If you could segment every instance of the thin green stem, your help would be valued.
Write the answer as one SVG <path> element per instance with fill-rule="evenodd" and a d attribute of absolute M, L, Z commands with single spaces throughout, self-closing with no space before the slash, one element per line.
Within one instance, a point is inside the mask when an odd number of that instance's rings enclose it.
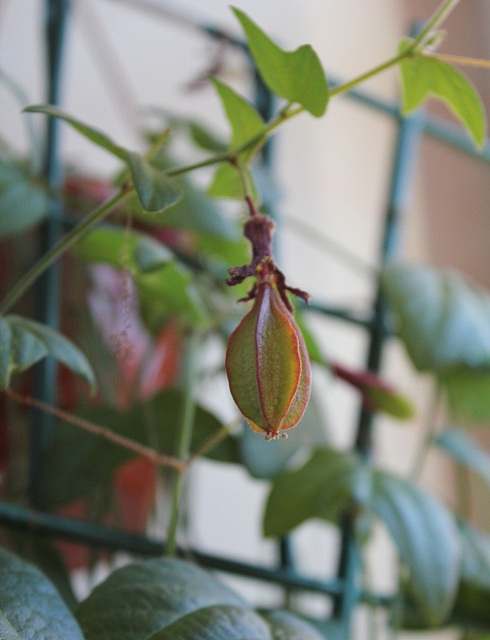
<path fill-rule="evenodd" d="M 109 215 L 114 208 L 119 205 L 128 197 L 132 190 L 119 192 L 88 215 L 77 225 L 46 252 L 27 272 L 8 293 L 0 305 L 0 314 L 6 313 L 47 268 L 54 262 L 68 249 L 74 245 L 82 234 L 90 227 L 97 222 Z"/>
<path fill-rule="evenodd" d="M 348 91 L 365 81 L 395 65 L 405 58 L 409 55 L 406 51 L 403 52 L 389 59 L 366 72 L 347 82 L 332 88 L 330 91 L 330 98 Z"/>
<path fill-rule="evenodd" d="M 426 38 L 432 31 L 442 24 L 449 14 L 461 0 L 444 0 L 427 21 L 424 26 L 414 40 L 414 41 L 407 51 L 411 54 L 419 45 L 423 45 Z"/>
<path fill-rule="evenodd" d="M 197 376 L 199 337 L 196 332 L 191 332 L 185 346 L 183 375 L 184 389 L 184 395 L 178 427 L 179 439 L 176 455 L 178 459 L 185 460 L 189 458 L 194 420 L 196 407 L 194 397 L 194 389 Z M 166 554 L 170 557 L 175 557 L 177 553 L 177 532 L 179 521 L 181 499 L 184 479 L 184 474 L 180 472 L 175 473 L 170 517 L 167 531 Z"/>
<path fill-rule="evenodd" d="M 462 464 L 456 463 L 456 486 L 457 506 L 459 514 L 462 518 L 468 520 L 471 515 L 471 485 L 469 469 Z"/>
<path fill-rule="evenodd" d="M 165 172 L 168 177 L 173 177 L 181 175 L 204 167 L 213 165 L 221 162 L 225 162 L 230 161 L 236 151 L 235 149 L 234 151 L 218 154 L 215 155 L 198 162 L 171 169 Z"/>
<path fill-rule="evenodd" d="M 439 409 L 439 405 L 441 397 L 441 391 L 439 383 L 435 382 L 435 387 L 432 391 L 429 408 L 427 413 L 426 424 L 422 441 L 415 459 L 411 476 L 415 480 L 419 478 L 422 472 L 428 453 L 433 441 L 437 425 L 437 414 Z"/>

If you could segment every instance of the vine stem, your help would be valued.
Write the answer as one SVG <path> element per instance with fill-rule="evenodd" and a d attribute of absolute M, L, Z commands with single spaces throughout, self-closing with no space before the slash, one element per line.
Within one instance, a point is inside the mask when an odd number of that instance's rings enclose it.
<path fill-rule="evenodd" d="M 46 269 L 62 255 L 67 250 L 75 244 L 83 233 L 89 229 L 92 225 L 106 217 L 118 205 L 122 204 L 133 190 L 129 191 L 121 191 L 100 206 L 92 212 L 47 251 L 27 272 L 7 294 L 0 305 L 0 314 L 7 312 Z"/>
<path fill-rule="evenodd" d="M 420 476 L 426 460 L 428 452 L 433 440 L 437 424 L 437 416 L 441 395 L 440 383 L 436 382 L 435 387 L 432 391 L 430 401 L 429 408 L 427 414 L 425 431 L 423 437 L 420 447 L 416 455 L 411 475 L 414 480 L 417 480 Z"/>
<path fill-rule="evenodd" d="M 189 335 L 185 345 L 182 376 L 184 385 L 184 394 L 178 426 L 179 438 L 176 455 L 177 459 L 189 459 L 196 406 L 194 398 L 195 385 L 196 384 L 200 337 L 194 330 Z M 173 487 L 171 509 L 167 532 L 166 553 L 168 557 L 175 557 L 177 553 L 177 535 L 184 478 L 184 472 L 176 471 Z"/>
<path fill-rule="evenodd" d="M 412 53 L 418 46 L 423 44 L 426 39 L 431 33 L 435 29 L 443 23 L 449 14 L 461 0 L 444 0 L 436 9 L 435 11 L 422 28 L 414 40 L 409 50 Z"/>
<path fill-rule="evenodd" d="M 104 426 L 85 419 L 52 405 L 31 396 L 19 394 L 10 389 L 2 389 L 3 393 L 13 401 L 21 405 L 38 409 L 65 422 L 109 441 L 118 446 L 148 459 L 158 466 L 171 468 L 184 474 L 194 462 L 204 456 L 226 438 L 230 436 L 231 433 L 243 420 L 238 418 L 223 426 L 212 435 L 189 457 L 185 459 L 180 459 L 169 456 L 129 438 L 121 435 Z"/>
<path fill-rule="evenodd" d="M 444 62 L 446 62 L 461 66 L 465 66 L 479 68 L 490 69 L 490 60 L 477 58 L 446 54 L 442 54 L 438 52 L 434 53 L 424 53 L 425 57 L 430 57 L 438 59 Z"/>
<path fill-rule="evenodd" d="M 117 433 L 107 428 L 77 416 L 32 397 L 19 394 L 9 389 L 3 389 L 4 393 L 15 402 L 22 405 L 36 408 L 76 427 L 105 439 L 138 455 L 145 457 L 158 466 L 162 466 L 170 467 L 181 472 L 185 471 L 188 465 L 186 461 L 170 457 L 140 443 Z"/>

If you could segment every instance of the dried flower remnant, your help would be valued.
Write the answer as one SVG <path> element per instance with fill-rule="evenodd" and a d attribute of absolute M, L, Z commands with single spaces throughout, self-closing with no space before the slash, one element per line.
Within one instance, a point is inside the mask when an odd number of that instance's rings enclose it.
<path fill-rule="evenodd" d="M 294 319 L 292 305 L 287 296 L 286 290 L 308 301 L 309 295 L 301 290 L 291 288 L 286 284 L 284 276 L 274 263 L 271 245 L 274 224 L 268 217 L 257 214 L 249 201 L 252 216 L 245 223 L 244 234 L 252 244 L 253 256 L 250 264 L 230 269 L 227 283 L 232 286 L 251 276 L 256 278 L 253 287 L 242 301 L 254 300 L 253 307 L 242 320 L 230 337 L 226 355 L 226 368 L 231 393 L 238 407 L 254 430 L 266 433 L 266 440 L 278 440 L 281 431 L 294 427 L 300 421 L 309 400 L 311 385 L 311 373 L 309 359 L 302 335 Z"/>

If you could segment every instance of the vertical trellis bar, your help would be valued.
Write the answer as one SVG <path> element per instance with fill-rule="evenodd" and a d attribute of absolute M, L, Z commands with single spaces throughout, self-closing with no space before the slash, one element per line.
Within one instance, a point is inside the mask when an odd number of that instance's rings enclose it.
<path fill-rule="evenodd" d="M 380 253 L 380 266 L 397 255 L 402 215 L 407 208 L 412 194 L 413 179 L 421 136 L 423 131 L 423 111 L 408 117 L 399 119 L 397 140 L 387 207 L 385 215 L 384 230 Z M 343 583 L 342 593 L 334 600 L 334 616 L 345 623 L 347 637 L 354 608 L 358 602 L 360 565 L 360 553 L 355 538 L 353 515 L 346 514 L 342 528 L 342 536 L 338 575 Z M 376 373 L 380 369 L 384 345 L 387 337 L 387 307 L 378 282 L 373 309 L 373 320 L 370 332 L 366 367 Z M 374 415 L 363 405 L 360 410 L 355 444 L 355 448 L 367 465 L 371 462 L 372 434 Z"/>
<path fill-rule="evenodd" d="M 62 214 L 62 206 L 57 192 L 62 185 L 62 166 L 58 151 L 58 129 L 59 121 L 55 118 L 48 118 L 46 125 L 43 173 L 52 192 L 47 219 L 40 231 L 39 251 L 42 255 L 61 237 L 63 229 Z M 58 104 L 60 95 L 64 40 L 69 9 L 69 0 L 45 0 L 45 34 L 47 71 L 47 103 Z M 42 507 L 42 487 L 41 478 L 44 454 L 49 441 L 52 424 L 51 416 L 43 412 L 35 411 L 31 439 L 31 452 L 29 486 L 29 495 L 31 506 Z M 53 328 L 57 328 L 59 321 L 61 275 L 61 266 L 56 262 L 40 279 L 36 289 L 36 301 L 37 319 Z M 46 358 L 36 367 L 34 386 L 36 396 L 50 404 L 56 404 L 56 386 L 57 368 L 53 358 Z"/>

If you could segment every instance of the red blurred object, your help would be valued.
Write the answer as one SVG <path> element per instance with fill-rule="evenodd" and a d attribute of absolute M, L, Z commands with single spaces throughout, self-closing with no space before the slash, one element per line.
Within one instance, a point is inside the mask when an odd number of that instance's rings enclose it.
<path fill-rule="evenodd" d="M 65 194 L 69 205 L 83 210 L 88 205 L 100 204 L 111 197 L 116 193 L 117 189 L 107 182 L 94 177 L 81 176 L 77 175 L 73 175 L 66 178 L 64 188 Z"/>
<path fill-rule="evenodd" d="M 154 502 L 157 474 L 155 466 L 148 458 L 138 458 L 127 463 L 118 469 L 114 476 L 114 483 L 116 507 L 118 515 L 125 530 L 135 533 L 143 532 Z"/>

